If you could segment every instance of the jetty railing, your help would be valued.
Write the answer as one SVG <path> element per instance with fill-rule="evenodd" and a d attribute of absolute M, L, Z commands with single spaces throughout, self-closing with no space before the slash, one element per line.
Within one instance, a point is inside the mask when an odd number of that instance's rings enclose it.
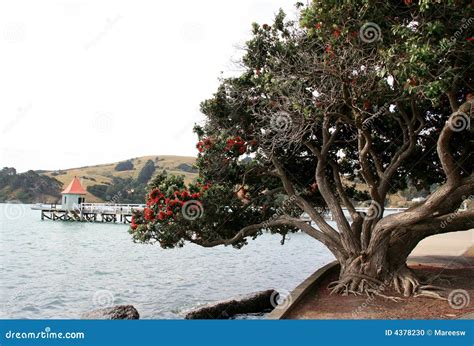
<path fill-rule="evenodd" d="M 142 204 L 124 204 L 102 203 L 87 203 L 75 204 L 66 208 L 59 204 L 54 203 L 50 204 L 40 203 L 32 206 L 31 209 L 37 210 L 41 210 L 41 219 L 44 220 L 79 221 L 96 222 L 113 222 L 130 223 L 134 210 L 143 210 L 146 206 Z"/>
<path fill-rule="evenodd" d="M 82 203 L 78 206 L 78 210 L 83 212 L 90 213 L 100 213 L 119 214 L 123 214 L 130 215 L 135 210 L 143 210 L 146 206 L 142 204 L 121 204 L 99 203 Z"/>

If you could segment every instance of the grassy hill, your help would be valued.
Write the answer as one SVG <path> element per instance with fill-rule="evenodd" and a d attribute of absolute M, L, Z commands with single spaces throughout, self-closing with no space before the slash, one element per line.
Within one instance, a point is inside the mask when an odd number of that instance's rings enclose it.
<path fill-rule="evenodd" d="M 111 184 L 114 177 L 123 178 L 123 179 L 130 178 L 136 179 L 147 161 L 152 160 L 155 164 L 156 172 L 164 170 L 171 174 L 180 175 L 184 176 L 187 183 L 197 177 L 197 173 L 189 172 L 195 161 L 195 157 L 173 156 L 163 155 L 165 156 L 146 156 L 130 159 L 133 165 L 133 170 L 118 171 L 114 170 L 119 162 L 98 165 L 67 169 L 58 171 L 43 171 L 42 174 L 56 179 L 62 183 L 65 188 L 75 175 L 81 179 L 84 188 L 95 185 L 107 184 Z M 102 202 L 103 200 L 87 192 L 86 199 L 87 202 Z"/>

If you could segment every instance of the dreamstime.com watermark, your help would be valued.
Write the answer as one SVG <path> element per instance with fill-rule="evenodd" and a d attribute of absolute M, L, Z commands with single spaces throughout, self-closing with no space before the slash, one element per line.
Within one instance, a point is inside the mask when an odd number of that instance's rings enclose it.
<path fill-rule="evenodd" d="M 376 304 L 376 301 L 377 295 L 383 292 L 389 288 L 393 276 L 389 276 L 391 277 L 386 278 L 377 288 L 373 293 L 368 294 L 366 300 L 356 308 L 353 310 L 352 315 L 353 318 L 357 318 L 359 314 L 360 314 L 366 309 L 370 306 Z"/>
<path fill-rule="evenodd" d="M 443 220 L 440 224 L 441 229 L 445 229 L 448 225 L 460 215 L 464 210 L 460 208 L 458 208 L 458 209 L 448 216 L 447 219 Z M 465 204 L 468 200 L 472 200 L 474 196 L 470 195 L 472 196 L 462 196 L 462 202 L 461 206 Z"/>
<path fill-rule="evenodd" d="M 5 333 L 5 339 L 9 340 L 22 339 L 85 339 L 85 332 L 53 332 L 50 327 L 46 327 L 43 331 L 14 331 L 10 330 Z"/>
<path fill-rule="evenodd" d="M 362 128 L 364 131 L 371 127 L 374 121 L 379 117 L 383 115 L 389 111 L 391 106 L 388 102 L 387 104 L 385 104 L 376 111 L 376 113 L 369 118 L 364 121 L 362 125 Z"/>
<path fill-rule="evenodd" d="M 263 223 L 263 227 L 265 228 L 269 228 L 271 222 L 277 219 L 282 215 L 285 213 L 285 209 L 289 207 L 296 201 L 297 197 L 295 194 L 284 201 L 282 206 L 278 208 L 275 212 L 268 220 Z"/>
<path fill-rule="evenodd" d="M 445 49 L 447 49 L 454 45 L 458 39 L 462 37 L 463 33 L 467 31 L 474 22 L 474 17 L 467 18 L 469 19 L 464 18 L 462 19 L 457 31 L 453 34 L 447 42 L 445 41 L 441 42 L 441 46 L 444 46 Z"/>

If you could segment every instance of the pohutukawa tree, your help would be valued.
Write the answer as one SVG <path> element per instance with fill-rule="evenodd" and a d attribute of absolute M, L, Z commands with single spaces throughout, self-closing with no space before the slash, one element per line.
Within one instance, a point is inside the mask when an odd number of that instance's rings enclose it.
<path fill-rule="evenodd" d="M 266 230 L 285 236 L 289 232 L 303 231 L 326 246 L 341 264 L 340 279 L 330 287 L 334 292 L 350 293 L 374 292 L 381 282 L 386 282 L 403 295 L 437 295 L 432 286 L 422 284 L 406 266 L 407 256 L 422 239 L 435 234 L 466 230 L 474 227 L 474 211 L 457 211 L 463 201 L 474 193 L 473 150 L 470 122 L 474 100 L 471 94 L 474 54 L 471 33 L 473 9 L 470 1 L 355 1 L 323 0 L 306 5 L 297 4 L 300 14 L 297 21 L 289 21 L 280 10 L 272 24 L 253 25 L 253 37 L 246 43 L 240 76 L 223 79 L 215 95 L 202 103 L 202 111 L 206 116 L 206 123 L 197 127 L 199 181 L 186 186 L 181 178 L 159 175 L 151 184 L 145 213 L 136 213 L 130 232 L 136 242 L 158 242 L 164 247 L 180 246 L 188 242 L 207 247 L 230 245 L 239 248 Z M 431 191 L 426 200 L 402 212 L 387 215 L 384 210 L 388 196 L 409 186 Z M 367 213 L 355 208 L 361 200 L 369 201 Z M 331 211 L 335 225 L 324 218 L 326 211 Z M 303 222 L 301 215 L 307 215 L 313 222 Z"/>

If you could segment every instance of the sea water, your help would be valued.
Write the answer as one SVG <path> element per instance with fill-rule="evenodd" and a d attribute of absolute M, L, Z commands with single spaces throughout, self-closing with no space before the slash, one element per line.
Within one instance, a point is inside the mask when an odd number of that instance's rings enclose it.
<path fill-rule="evenodd" d="M 182 318 L 186 311 L 202 304 L 230 298 L 239 295 L 272 288 L 282 292 L 290 291 L 316 270 L 334 259 L 330 252 L 319 242 L 301 232 L 288 236 L 284 245 L 280 244 L 281 236 L 266 233 L 239 250 L 229 247 L 204 248 L 188 243 L 182 248 L 164 250 L 157 245 L 134 244 L 128 232 L 128 225 L 118 224 L 41 221 L 39 211 L 31 210 L 29 205 L 17 204 L 0 204 L 0 318 L 26 318 L 30 319 L 77 318 L 84 312 L 103 307 L 124 304 L 133 304 L 144 319 Z"/>

